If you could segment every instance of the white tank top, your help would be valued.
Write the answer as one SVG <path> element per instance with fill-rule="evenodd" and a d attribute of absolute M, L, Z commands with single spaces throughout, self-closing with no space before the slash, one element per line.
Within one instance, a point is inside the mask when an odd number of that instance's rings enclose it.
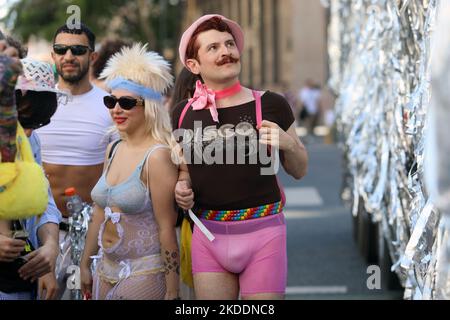
<path fill-rule="evenodd" d="M 56 111 L 48 125 L 36 130 L 41 141 L 42 151 L 42 161 L 51 164 L 83 166 L 103 164 L 107 146 L 111 139 L 106 132 L 114 125 L 108 110 L 103 103 L 103 97 L 109 94 L 98 87 L 94 86 L 91 90 L 85 94 L 72 96 L 70 100 L 67 104 L 63 104 L 59 103 Z"/>

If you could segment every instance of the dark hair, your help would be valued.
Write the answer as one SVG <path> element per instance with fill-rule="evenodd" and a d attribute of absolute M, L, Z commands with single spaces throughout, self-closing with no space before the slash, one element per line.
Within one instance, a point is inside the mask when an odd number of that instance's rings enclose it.
<path fill-rule="evenodd" d="M 194 95 L 196 82 L 198 80 L 200 80 L 199 76 L 195 75 L 186 68 L 183 68 L 177 77 L 173 88 L 173 92 L 169 109 L 169 113 L 171 113 L 176 105 L 182 101 L 186 99 L 190 98 Z"/>
<path fill-rule="evenodd" d="M 19 41 L 10 36 L 6 36 L 6 41 L 8 45 L 17 49 L 19 56 L 20 59 L 22 59 L 26 57 L 28 52 L 28 49 L 22 45 Z"/>
<path fill-rule="evenodd" d="M 0 40 L 4 40 L 5 38 L 5 37 L 1 30 L 0 31 Z"/>
<path fill-rule="evenodd" d="M 197 59 L 198 57 L 199 44 L 196 43 L 199 34 L 211 30 L 216 30 L 220 32 L 227 32 L 231 34 L 234 38 L 232 31 L 228 25 L 225 21 L 219 17 L 214 17 L 199 25 L 192 35 L 186 49 L 186 59 Z"/>
<path fill-rule="evenodd" d="M 105 67 L 107 62 L 111 56 L 120 51 L 124 47 L 131 47 L 131 42 L 126 41 L 119 39 L 107 39 L 102 42 L 99 52 L 98 50 L 98 57 L 92 65 L 92 69 L 94 77 L 98 79 L 101 73 Z"/>
<path fill-rule="evenodd" d="M 89 46 L 91 50 L 95 50 L 95 42 L 96 38 L 94 34 L 85 24 L 81 23 L 79 29 L 75 28 L 70 29 L 66 24 L 58 28 L 54 35 L 53 42 L 54 43 L 56 38 L 58 34 L 62 33 L 75 34 L 79 35 L 84 34 L 87 36 L 89 42 Z"/>

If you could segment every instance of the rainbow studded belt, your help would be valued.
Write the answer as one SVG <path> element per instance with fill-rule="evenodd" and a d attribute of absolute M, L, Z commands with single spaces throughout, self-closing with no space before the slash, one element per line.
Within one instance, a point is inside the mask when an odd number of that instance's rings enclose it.
<path fill-rule="evenodd" d="M 246 209 L 230 210 L 213 210 L 195 209 L 194 211 L 199 218 L 208 220 L 219 221 L 240 221 L 253 219 L 265 217 L 277 214 L 282 212 L 283 206 L 281 201 L 274 203 L 251 208 Z"/>

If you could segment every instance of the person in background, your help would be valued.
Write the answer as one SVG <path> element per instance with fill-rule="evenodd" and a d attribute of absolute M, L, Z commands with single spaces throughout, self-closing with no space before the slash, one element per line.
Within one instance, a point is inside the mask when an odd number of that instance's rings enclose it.
<path fill-rule="evenodd" d="M 298 104 L 298 100 L 295 93 L 292 91 L 287 83 L 284 83 L 282 87 L 282 92 L 284 97 L 289 104 L 294 115 L 298 114 L 299 110 Z"/>
<path fill-rule="evenodd" d="M 2 163 L 13 162 L 15 161 L 17 148 L 16 145 L 17 123 L 17 112 L 14 97 L 14 88 L 18 77 L 22 72 L 22 66 L 19 59 L 14 57 L 18 56 L 18 51 L 13 47 L 9 46 L 3 33 L 0 30 L 0 64 L 2 68 L 0 70 L 0 89 L 2 92 L 0 103 L 0 160 Z"/>
<path fill-rule="evenodd" d="M 304 87 L 300 91 L 298 97 L 302 107 L 300 113 L 300 120 L 305 122 L 307 130 L 309 135 L 314 135 L 314 129 L 318 123 L 320 115 L 319 105 L 320 91 L 320 87 L 311 79 L 306 79 Z"/>
<path fill-rule="evenodd" d="M 112 56 L 120 51 L 124 47 L 130 47 L 131 43 L 127 41 L 120 39 L 105 39 L 100 45 L 96 59 L 93 61 L 91 70 L 90 75 L 90 82 L 103 90 L 108 91 L 104 80 L 100 79 L 100 76 L 105 67 L 107 62 Z"/>
<path fill-rule="evenodd" d="M 330 144 L 334 142 L 336 133 L 335 120 L 335 112 L 334 107 L 336 98 L 336 94 L 328 87 L 324 87 L 321 91 L 319 102 L 319 107 L 320 113 L 323 118 L 322 120 L 328 131 L 324 139 L 324 143 Z"/>
<path fill-rule="evenodd" d="M 170 100 L 169 109 L 169 113 L 171 113 L 176 105 L 182 101 L 193 97 L 195 90 L 196 81 L 199 80 L 199 77 L 191 72 L 187 68 L 183 68 L 180 72 L 176 78 L 174 86 L 172 92 L 173 92 Z"/>
<path fill-rule="evenodd" d="M 0 300 L 26 300 L 38 298 L 47 300 L 55 298 L 57 287 L 54 271 L 57 256 L 59 251 L 58 242 L 58 225 L 62 215 L 56 207 L 49 187 L 48 192 L 48 205 L 46 211 L 39 217 L 35 216 L 29 219 L 13 220 L 0 220 Z M 65 94 L 56 90 L 51 65 L 25 58 L 22 62 L 25 74 L 19 77 L 15 90 L 15 94 L 18 113 L 18 119 L 28 137 L 36 162 L 41 164 L 40 155 L 40 145 L 39 140 L 33 130 L 46 124 L 55 111 L 57 104 L 57 94 Z M 29 243 L 21 239 L 13 239 L 14 226 L 27 231 Z M 23 57 L 26 51 L 21 49 L 19 42 L 15 42 L 10 52 L 16 50 L 11 56 Z M 34 250 L 24 256 L 25 247 L 31 245 Z M 0 90 L 0 95 L 2 102 L 5 91 Z M 0 47 L 0 57 L 4 50 Z M 35 285 L 38 279 L 38 286 Z"/>
<path fill-rule="evenodd" d="M 10 36 L 7 36 L 6 39 L 7 44 L 12 48 L 14 48 L 16 49 L 16 53 L 13 53 L 15 54 L 11 56 L 17 58 L 22 59 L 26 57 L 28 52 L 28 49 L 22 45 L 19 41 L 14 38 Z"/>

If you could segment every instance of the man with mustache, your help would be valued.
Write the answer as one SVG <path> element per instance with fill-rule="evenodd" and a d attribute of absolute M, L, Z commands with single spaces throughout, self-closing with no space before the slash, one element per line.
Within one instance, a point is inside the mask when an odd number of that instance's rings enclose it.
<path fill-rule="evenodd" d="M 182 164 L 176 189 L 176 200 L 183 209 L 192 209 L 191 217 L 195 222 L 191 252 L 195 294 L 198 299 L 237 299 L 240 295 L 242 299 L 283 299 L 287 280 L 286 227 L 282 211 L 284 204 L 282 192 L 277 183 L 276 169 L 267 175 L 261 156 L 269 148 L 273 156 L 280 150 L 281 163 L 288 174 L 299 180 L 306 174 L 308 161 L 306 150 L 295 133 L 295 120 L 289 105 L 281 95 L 268 91 L 253 91 L 240 85 L 241 57 L 244 46 L 244 33 L 237 23 L 219 15 L 202 16 L 186 30 L 181 39 L 179 50 L 180 60 L 192 73 L 200 76 L 203 82 L 198 81 L 193 98 L 176 106 L 172 115 L 173 127 L 186 130 L 175 131 L 175 135 L 183 139 L 184 158 L 188 164 Z M 214 161 L 197 161 L 199 146 L 206 160 L 211 143 L 219 147 L 215 149 Z M 185 152 L 192 149 L 192 139 L 187 138 L 187 131 L 194 132 L 193 151 L 189 157 Z M 251 156 L 256 153 L 260 155 L 256 162 L 252 162 Z M 238 159 L 246 159 L 241 164 Z"/>
<path fill-rule="evenodd" d="M 91 84 L 89 78 L 89 68 L 97 56 L 95 49 L 95 35 L 86 25 L 81 24 L 79 29 L 71 29 L 64 25 L 57 30 L 54 37 L 52 57 L 59 77 L 58 89 L 71 92 L 71 96 L 68 101 L 60 101 L 56 112 L 48 125 L 36 131 L 41 141 L 43 163 L 58 209 L 63 213 L 63 221 L 60 225 L 60 238 L 64 237 L 68 227 L 67 220 L 69 214 L 66 208 L 65 189 L 74 187 L 83 200 L 88 203 L 92 202 L 90 194 L 92 189 L 102 174 L 103 164 L 107 146 L 110 141 L 107 131 L 113 124 L 107 109 L 103 104 L 103 97 L 109 93 Z"/>

